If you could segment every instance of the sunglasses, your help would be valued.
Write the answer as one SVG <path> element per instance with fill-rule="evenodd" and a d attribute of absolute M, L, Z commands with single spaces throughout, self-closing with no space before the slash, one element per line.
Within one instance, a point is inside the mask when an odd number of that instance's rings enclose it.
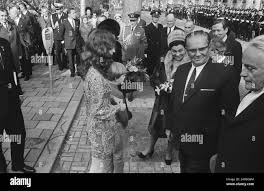
<path fill-rule="evenodd" d="M 197 51 L 202 52 L 206 51 L 206 50 L 209 46 L 208 44 L 207 46 L 195 49 L 186 49 L 187 51 L 193 54 L 197 53 Z"/>

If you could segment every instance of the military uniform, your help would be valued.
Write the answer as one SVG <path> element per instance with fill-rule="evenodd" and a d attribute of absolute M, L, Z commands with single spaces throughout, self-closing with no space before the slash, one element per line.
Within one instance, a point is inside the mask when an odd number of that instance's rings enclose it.
<path fill-rule="evenodd" d="M 147 54 L 147 58 L 146 60 L 148 72 L 151 76 L 152 74 L 155 66 L 156 66 L 159 64 L 162 51 L 162 32 L 163 26 L 160 24 L 159 23 L 155 24 L 152 22 L 150 24 L 146 26 L 145 31 L 147 39 L 148 45 L 148 46 L 145 52 Z M 155 10 L 151 12 L 152 17 L 159 17 L 161 14 L 160 10 L 157 11 Z"/>
<path fill-rule="evenodd" d="M 147 47 L 147 39 L 145 35 L 145 31 L 144 28 L 138 25 L 137 24 L 133 29 L 131 25 L 127 25 L 129 26 L 125 26 L 124 31 L 124 37 L 123 42 L 125 50 L 124 55 L 124 60 L 126 61 L 131 60 L 136 57 L 137 58 L 143 59 L 145 58 L 144 54 L 145 50 Z M 129 14 L 130 19 L 136 19 L 140 16 L 139 15 L 132 13 L 133 14 Z"/>
<path fill-rule="evenodd" d="M 56 63 L 57 63 L 60 70 L 64 69 L 62 68 L 67 68 L 65 56 L 64 51 L 64 45 L 62 44 L 62 40 L 63 40 L 60 34 L 60 28 L 63 22 L 67 19 L 67 15 L 65 13 L 61 13 L 61 16 L 58 15 L 58 13 L 53 13 L 51 17 L 52 21 L 53 31 L 54 41 L 55 59 Z M 62 8 L 59 6 L 55 8 L 57 9 L 57 10 Z M 55 27 L 55 24 L 58 23 L 58 26 Z"/>

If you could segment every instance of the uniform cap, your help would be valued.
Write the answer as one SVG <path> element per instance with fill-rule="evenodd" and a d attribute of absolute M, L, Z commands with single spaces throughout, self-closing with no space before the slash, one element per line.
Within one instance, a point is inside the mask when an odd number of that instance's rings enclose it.
<path fill-rule="evenodd" d="M 132 13 L 128 14 L 128 15 L 131 21 L 132 20 L 137 20 L 138 19 L 140 15 L 134 12 L 135 13 Z"/>
<path fill-rule="evenodd" d="M 161 15 L 161 11 L 159 10 L 152 10 L 150 14 L 151 15 L 154 17 L 159 17 Z"/>

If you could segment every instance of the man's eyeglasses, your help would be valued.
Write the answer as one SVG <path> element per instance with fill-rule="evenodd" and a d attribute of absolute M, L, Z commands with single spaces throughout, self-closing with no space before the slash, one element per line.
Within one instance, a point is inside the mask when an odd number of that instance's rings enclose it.
<path fill-rule="evenodd" d="M 203 47 L 195 49 L 186 49 L 187 51 L 193 54 L 197 53 L 197 51 L 202 52 L 206 51 L 206 49 L 210 46 L 208 45 L 205 47 Z"/>

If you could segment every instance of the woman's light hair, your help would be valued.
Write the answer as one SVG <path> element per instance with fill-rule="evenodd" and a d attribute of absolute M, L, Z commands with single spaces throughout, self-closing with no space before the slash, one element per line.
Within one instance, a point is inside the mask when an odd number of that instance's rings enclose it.
<path fill-rule="evenodd" d="M 249 42 L 248 46 L 249 48 L 249 46 L 254 47 L 262 51 L 263 51 L 264 54 L 264 35 L 260 35 L 262 36 L 259 36 L 255 38 Z"/>

